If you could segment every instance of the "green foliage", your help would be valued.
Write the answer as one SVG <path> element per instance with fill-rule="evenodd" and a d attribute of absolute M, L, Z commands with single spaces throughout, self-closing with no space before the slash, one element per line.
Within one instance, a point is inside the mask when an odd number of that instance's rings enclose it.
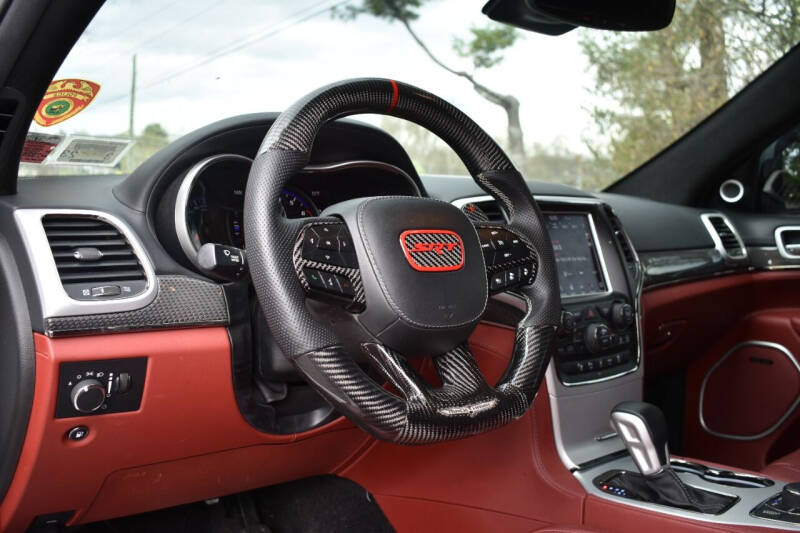
<path fill-rule="evenodd" d="M 475 69 L 490 68 L 501 62 L 503 58 L 502 53 L 516 42 L 521 35 L 514 27 L 492 23 L 488 26 L 481 28 L 474 27 L 470 29 L 471 37 L 468 41 L 456 37 L 453 42 L 454 50 L 462 57 L 471 59 Z"/>
<path fill-rule="evenodd" d="M 120 162 L 120 170 L 124 173 L 128 173 L 132 171 L 147 159 L 169 143 L 169 137 L 167 132 L 160 123 L 151 123 L 144 128 L 141 135 L 134 140 L 135 144 L 130 149 Z M 121 135 L 126 137 L 128 135 Z"/>
<path fill-rule="evenodd" d="M 617 175 L 624 175 L 672 143 L 723 104 L 737 91 L 778 58 L 800 38 L 800 0 L 679 0 L 674 20 L 669 27 L 658 32 L 639 34 L 612 33 L 582 30 L 580 44 L 595 76 L 595 93 L 604 101 L 591 110 L 594 122 L 604 143 L 591 146 L 592 150 L 607 157 Z"/>
<path fill-rule="evenodd" d="M 344 20 L 352 20 L 363 14 L 369 15 L 392 22 L 397 21 L 410 21 L 415 20 L 419 17 L 418 10 L 427 0 L 362 0 L 361 5 L 355 5 L 347 4 L 343 6 L 338 6 L 332 9 L 333 16 Z"/>

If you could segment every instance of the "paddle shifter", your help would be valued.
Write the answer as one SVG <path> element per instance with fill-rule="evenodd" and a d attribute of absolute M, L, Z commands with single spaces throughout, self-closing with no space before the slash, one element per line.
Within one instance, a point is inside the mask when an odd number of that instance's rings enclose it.
<path fill-rule="evenodd" d="M 667 443 L 668 433 L 666 422 L 662 411 L 654 405 L 641 402 L 624 402 L 617 405 L 611 412 L 611 425 L 615 429 L 625 445 L 641 474 L 624 470 L 613 470 L 601 475 L 593 481 L 600 490 L 612 495 L 645 502 L 712 514 L 720 514 L 736 502 L 736 498 L 693 487 L 684 483 L 670 466 Z"/>
<path fill-rule="evenodd" d="M 647 477 L 660 473 L 664 468 L 668 468 L 669 456 L 667 444 L 668 434 L 666 422 L 662 411 L 654 405 L 642 402 L 622 402 L 613 409 L 611 415 L 611 425 L 616 430 L 629 452 L 640 472 Z"/>

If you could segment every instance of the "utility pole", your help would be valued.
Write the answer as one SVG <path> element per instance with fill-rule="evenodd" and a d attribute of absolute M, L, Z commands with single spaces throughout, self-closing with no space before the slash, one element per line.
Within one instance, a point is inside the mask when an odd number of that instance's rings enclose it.
<path fill-rule="evenodd" d="M 130 96 L 129 119 L 129 126 L 128 133 L 130 138 L 133 139 L 134 137 L 134 111 L 135 101 L 136 79 L 136 56 L 135 53 L 132 57 L 132 70 L 131 85 Z"/>

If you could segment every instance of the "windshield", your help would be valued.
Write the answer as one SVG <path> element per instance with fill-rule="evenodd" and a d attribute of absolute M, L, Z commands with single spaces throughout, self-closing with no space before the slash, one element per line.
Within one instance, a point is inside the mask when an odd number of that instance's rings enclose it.
<path fill-rule="evenodd" d="M 472 117 L 502 145 L 528 179 L 559 182 L 589 190 L 600 190 L 656 154 L 711 113 L 787 51 L 800 37 L 800 7 L 796 0 L 679 0 L 673 24 L 659 32 L 626 34 L 579 29 L 558 37 L 529 33 L 490 23 L 480 12 L 483 1 L 447 0 L 380 0 L 269 2 L 261 0 L 108 0 L 61 67 L 32 124 L 20 176 L 130 172 L 169 141 L 216 120 L 244 113 L 282 110 L 304 94 L 324 84 L 351 77 L 386 77 L 408 82 L 440 95 Z M 389 117 L 361 116 L 365 120 L 386 129 L 403 144 L 421 174 L 466 174 L 464 167 L 441 141 L 410 123 Z"/>

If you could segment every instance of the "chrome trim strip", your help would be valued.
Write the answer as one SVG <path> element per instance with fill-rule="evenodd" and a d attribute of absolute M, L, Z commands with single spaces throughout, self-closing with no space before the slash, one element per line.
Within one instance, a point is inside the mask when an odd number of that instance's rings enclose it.
<path fill-rule="evenodd" d="M 174 215 L 174 225 L 178 241 L 184 254 L 196 267 L 200 268 L 197 258 L 198 249 L 194 244 L 189 233 L 187 216 L 188 200 L 194 184 L 199 175 L 210 166 L 222 160 L 232 160 L 247 161 L 252 165 L 253 159 L 237 154 L 217 154 L 203 159 L 190 168 L 182 180 L 176 197 Z"/>
<path fill-rule="evenodd" d="M 200 268 L 196 258 L 198 249 L 194 244 L 188 229 L 187 213 L 188 199 L 194 184 L 199 175 L 210 166 L 218 161 L 231 159 L 246 161 L 252 164 L 254 159 L 237 154 L 226 153 L 213 155 L 201 160 L 191 167 L 182 180 L 176 198 L 174 216 L 174 225 L 177 238 L 184 254 L 196 267 Z M 416 196 L 421 196 L 421 192 L 417 184 L 409 174 L 399 167 L 385 162 L 369 160 L 351 160 L 332 163 L 308 165 L 298 173 L 322 173 L 351 168 L 359 168 L 368 167 L 379 168 L 399 175 L 404 178 L 413 189 Z"/>
<path fill-rule="evenodd" d="M 156 277 L 150 258 L 136 235 L 127 224 L 117 217 L 105 212 L 79 209 L 19 209 L 14 212 L 15 220 L 23 240 L 32 269 L 42 310 L 43 318 L 120 312 L 140 309 L 152 302 L 156 295 L 157 289 Z M 146 286 L 145 291 L 135 296 L 95 301 L 74 300 L 66 292 L 61 282 L 53 255 L 41 219 L 46 215 L 79 215 L 97 218 L 112 225 L 124 235 L 141 264 L 145 274 Z"/>
<path fill-rule="evenodd" d="M 794 260 L 800 259 L 800 253 L 791 253 L 789 249 L 790 247 L 800 250 L 800 245 L 786 245 L 783 240 L 783 233 L 790 231 L 800 232 L 800 226 L 780 226 L 774 230 L 774 237 L 777 248 L 781 256 L 787 259 Z"/>
<path fill-rule="evenodd" d="M 702 222 L 706 228 L 714 243 L 715 249 L 725 258 L 733 262 L 740 262 L 746 260 L 748 256 L 748 252 L 736 228 L 727 216 L 719 212 L 713 212 L 709 213 L 702 213 L 700 216 Z M 725 248 L 719 235 L 710 220 L 711 217 L 718 217 L 723 219 L 736 239 L 743 253 L 743 256 L 731 256 Z"/>
<path fill-rule="evenodd" d="M 788 358 L 794 366 L 798 373 L 800 373 L 800 365 L 794 355 L 789 349 L 782 345 L 775 342 L 751 340 L 742 342 L 736 345 L 723 355 L 706 373 L 701 384 L 700 391 L 698 410 L 699 421 L 702 428 L 708 433 L 714 436 L 731 440 L 744 441 L 752 441 L 761 439 L 769 435 L 778 429 L 791 415 L 800 403 L 800 394 L 795 400 L 783 416 L 781 416 L 775 424 L 767 429 L 755 435 L 734 435 L 718 432 L 709 428 L 703 416 L 703 410 L 705 391 L 707 383 L 711 375 L 726 359 L 740 349 L 747 346 L 756 346 L 770 348 L 778 351 Z"/>

